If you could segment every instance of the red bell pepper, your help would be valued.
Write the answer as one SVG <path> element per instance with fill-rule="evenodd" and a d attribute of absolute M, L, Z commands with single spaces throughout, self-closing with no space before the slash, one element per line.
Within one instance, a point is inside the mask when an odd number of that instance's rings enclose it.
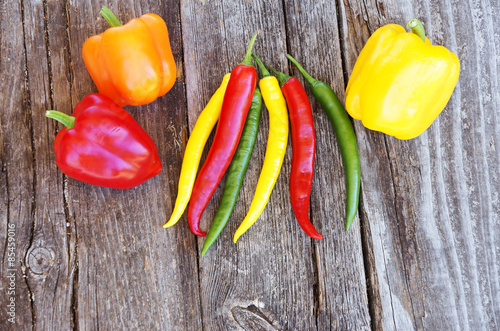
<path fill-rule="evenodd" d="M 77 104 L 71 116 L 57 111 L 50 110 L 46 112 L 46 116 L 62 123 L 67 127 L 59 132 L 55 138 L 54 147 L 57 165 L 61 171 L 70 177 L 89 184 L 106 187 L 126 189 L 137 186 L 160 173 L 162 167 L 156 146 L 152 139 L 126 111 L 106 96 L 98 94 L 90 94 L 83 98 L 81 102 Z"/>

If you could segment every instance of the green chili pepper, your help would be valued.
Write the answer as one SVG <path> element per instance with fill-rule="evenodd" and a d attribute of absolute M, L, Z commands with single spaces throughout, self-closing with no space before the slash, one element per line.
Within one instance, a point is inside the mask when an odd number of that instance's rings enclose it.
<path fill-rule="evenodd" d="M 360 174 L 360 163 L 356 139 L 353 128 L 347 113 L 332 89 L 324 82 L 317 80 L 310 76 L 298 62 L 291 56 L 287 53 L 287 58 L 296 66 L 309 84 L 314 97 L 315 97 L 325 111 L 333 127 L 340 148 L 344 166 L 346 179 L 347 204 L 346 207 L 346 231 L 349 229 L 357 212 L 359 200 L 360 186 L 361 179 Z"/>
<path fill-rule="evenodd" d="M 203 246 L 201 256 L 204 256 L 208 250 L 218 237 L 225 226 L 234 208 L 243 180 L 255 143 L 257 136 L 261 112 L 262 98 L 259 88 L 256 87 L 252 101 L 241 136 L 240 141 L 229 168 L 221 201 Z"/>

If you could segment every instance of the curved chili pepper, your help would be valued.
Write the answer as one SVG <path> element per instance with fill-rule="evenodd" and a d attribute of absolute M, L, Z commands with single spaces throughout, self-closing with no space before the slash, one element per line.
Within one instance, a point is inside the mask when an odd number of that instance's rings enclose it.
<path fill-rule="evenodd" d="M 251 106 L 249 111 L 247 117 L 240 140 L 239 144 L 229 167 L 225 183 L 223 194 L 217 211 L 202 249 L 201 256 L 204 256 L 223 230 L 233 210 L 240 191 L 250 158 L 252 154 L 257 136 L 260 118 L 262 102 L 262 97 L 259 88 L 256 88 L 254 94 Z"/>
<path fill-rule="evenodd" d="M 175 205 L 170 220 L 162 227 L 166 228 L 175 225 L 183 214 L 191 196 L 192 191 L 203 150 L 206 143 L 212 130 L 219 118 L 225 93 L 230 76 L 229 73 L 225 75 L 221 84 L 199 116 L 186 146 L 180 176 L 178 187 L 178 193 Z"/>
<path fill-rule="evenodd" d="M 212 145 L 208 154 L 207 158 L 196 179 L 193 190 L 188 210 L 188 222 L 191 230 L 195 235 L 204 236 L 206 233 L 199 230 L 199 224 L 202 214 L 231 161 L 239 142 L 242 131 L 252 100 L 256 84 L 256 71 L 252 64 L 251 57 L 251 51 L 257 35 L 255 33 L 249 43 L 246 55 L 243 61 L 233 69 L 224 98 L 220 117 Z"/>
<path fill-rule="evenodd" d="M 281 89 L 286 100 L 290 116 L 292 139 L 292 149 L 293 153 L 290 180 L 290 186 L 291 204 L 298 222 L 301 227 L 307 235 L 314 239 L 321 239 L 324 237 L 316 231 L 309 218 L 310 197 L 314 170 L 315 148 L 316 140 L 311 105 L 304 88 L 296 78 L 288 76 L 269 67 L 268 67 L 278 78 L 281 84 Z"/>
<path fill-rule="evenodd" d="M 123 189 L 135 187 L 160 173 L 162 167 L 156 146 L 152 139 L 126 111 L 106 96 L 98 94 L 90 94 L 85 97 L 75 106 L 73 114 L 70 116 L 60 112 L 51 110 L 46 112 L 46 116 L 62 123 L 67 127 L 57 133 L 54 143 L 55 157 L 57 165 L 61 171 L 70 177 L 89 184 L 106 187 Z"/>
<path fill-rule="evenodd" d="M 263 211 L 268 201 L 281 169 L 286 150 L 288 138 L 288 118 L 286 102 L 280 89 L 278 81 L 274 76 L 271 76 L 257 56 L 253 54 L 254 58 L 258 64 L 263 76 L 259 83 L 265 104 L 269 112 L 269 134 L 266 152 L 264 162 L 254 197 L 248 212 L 245 218 L 235 233 L 233 241 L 236 243 L 239 237 L 249 229 L 256 221 Z"/>
<path fill-rule="evenodd" d="M 358 208 L 361 178 L 360 173 L 360 163 L 355 133 L 347 113 L 334 92 L 326 83 L 315 79 L 308 74 L 304 69 L 294 58 L 287 54 L 287 58 L 295 65 L 310 85 L 312 93 L 325 111 L 332 125 L 337 138 L 341 153 L 345 170 L 347 199 L 346 210 L 346 231 L 349 229 L 356 214 Z"/>

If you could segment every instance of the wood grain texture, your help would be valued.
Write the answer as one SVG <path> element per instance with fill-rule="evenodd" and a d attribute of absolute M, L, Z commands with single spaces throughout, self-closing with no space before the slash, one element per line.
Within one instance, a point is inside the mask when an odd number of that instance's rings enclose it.
<path fill-rule="evenodd" d="M 200 329 L 198 283 L 195 244 L 187 226 L 182 224 L 167 232 L 161 227 L 166 216 L 172 209 L 174 187 L 173 182 L 178 175 L 184 143 L 183 134 L 187 125 L 182 65 L 179 65 L 179 77 L 174 87 L 167 95 L 146 106 L 126 108 L 151 136 L 157 145 L 164 169 L 162 173 L 139 187 L 129 190 L 116 190 L 94 187 L 68 179 L 68 199 L 70 203 L 70 213 L 77 225 L 77 257 L 78 269 L 77 296 L 75 302 L 79 329 Z M 88 37 L 107 29 L 105 20 L 99 17 L 100 3 L 71 2 L 67 8 L 71 40 L 72 80 L 72 101 L 73 107 L 84 95 L 96 91 L 84 65 L 81 54 L 81 46 Z M 161 3 L 153 2 L 115 1 L 106 4 L 122 22 L 149 12 L 155 12 L 166 19 L 175 59 L 181 64 L 182 54 L 178 4 L 174 1 Z"/>
<path fill-rule="evenodd" d="M 324 240 L 314 241 L 315 256 L 318 266 L 318 293 L 319 297 L 317 318 L 318 330 L 335 329 L 342 330 L 351 329 L 356 330 L 369 329 L 370 324 L 360 231 L 358 218 L 356 218 L 350 232 L 345 232 L 345 183 L 342 159 L 332 127 L 325 113 L 310 92 L 309 97 L 312 102 L 317 142 L 315 169 L 311 199 L 312 221 L 318 225 L 318 231 L 323 234 Z M 324 81 L 332 87 L 342 101 L 344 97 L 344 85 L 336 7 L 327 2 L 312 2 L 296 1 L 287 3 L 286 17 L 287 21 L 288 52 L 315 78 Z M 292 67 L 291 73 L 306 85 L 297 69 Z"/>
<path fill-rule="evenodd" d="M 264 158 L 269 125 L 267 110 L 263 107 L 257 143 L 235 208 L 226 228 L 206 256 L 200 259 L 200 285 L 204 326 L 205 330 L 220 329 L 271 330 L 280 329 L 315 329 L 314 264 L 310 239 L 302 233 L 294 218 L 288 195 L 291 155 L 289 146 L 283 168 L 267 206 L 257 222 L 240 239 L 236 245 L 231 243 L 235 231 L 243 219 L 251 203 Z M 230 3 L 187 1 L 182 4 L 182 15 L 186 70 L 190 128 L 194 126 L 198 115 L 220 83 L 223 76 L 243 59 L 248 42 L 254 32 L 260 33 L 253 49 L 266 63 L 281 69 L 285 63 L 286 42 L 284 17 L 281 2 L 271 2 L 259 1 Z M 223 179 L 203 216 L 200 227 L 207 231 L 218 205 L 224 184 Z M 200 251 L 204 239 L 200 238 L 198 244 Z"/>
<path fill-rule="evenodd" d="M 26 270 L 26 280 L 32 294 L 32 307 L 36 325 L 41 329 L 69 329 L 72 325 L 72 298 L 74 269 L 75 237 L 72 233 L 74 226 L 70 225 L 66 215 L 62 173 L 57 169 L 53 148 L 55 134 L 58 126 L 55 121 L 47 119 L 44 114 L 47 109 L 59 109 L 65 111 L 70 107 L 67 97 L 62 97 L 69 93 L 68 77 L 57 71 L 64 67 L 63 55 L 66 44 L 65 33 L 66 18 L 63 11 L 52 0 L 49 11 L 48 2 L 24 2 L 24 12 L 25 40 L 28 77 L 29 100 L 32 122 L 32 136 L 35 180 L 34 185 L 34 211 L 30 245 L 25 256 Z M 54 53 L 55 67 L 52 67 L 52 53 Z M 57 77 L 57 86 L 54 86 L 53 76 Z M 54 88 L 58 93 L 54 96 Z"/>
<path fill-rule="evenodd" d="M 500 32 L 500 4 L 494 0 L 430 0 L 244 1 L 111 1 L 106 4 L 122 22 L 152 11 L 166 20 L 179 73 L 173 90 L 149 105 L 126 108 L 156 142 L 164 168 L 161 174 L 133 190 L 117 190 L 94 187 L 63 176 L 54 163 L 53 141 L 61 126 L 43 116 L 46 108 L 69 112 L 85 95 L 97 91 L 82 61 L 81 47 L 85 39 L 108 28 L 98 11 L 103 4 L 95 1 L 21 0 L 0 2 L 0 220 L 0 330 L 126 329 L 203 330 L 231 329 L 238 330 L 495 330 L 500 328 L 500 115 L 500 49 L 497 43 Z M 422 136 L 406 142 L 367 129 L 354 120 L 361 160 L 362 190 L 359 215 L 349 233 L 344 232 L 345 192 L 343 165 L 332 128 L 319 104 L 312 101 L 317 139 L 317 153 L 311 201 L 311 220 L 324 237 L 320 242 L 309 239 L 297 224 L 290 204 L 289 181 L 292 152 L 290 139 L 283 168 L 265 211 L 235 246 L 231 239 L 249 208 L 264 158 L 269 125 L 267 109 L 263 108 L 258 139 L 235 210 L 227 226 L 205 257 L 199 256 L 204 239 L 192 236 L 185 215 L 175 227 L 165 230 L 161 226 L 170 215 L 176 198 L 179 173 L 186 142 L 197 118 L 225 74 L 241 61 L 252 33 L 260 32 L 254 50 L 269 65 L 300 78 L 297 70 L 284 57 L 288 51 L 315 77 L 329 83 L 342 101 L 351 70 L 365 42 L 377 28 L 387 23 L 404 24 L 413 17 L 421 18 L 431 41 L 455 52 L 461 60 L 461 78 L 446 109 Z M 9 277 L 8 225 L 15 224 L 16 326 L 7 321 Z M 224 178 L 202 217 L 201 228 L 208 231 L 224 186 Z"/>
<path fill-rule="evenodd" d="M 33 297 L 27 279 L 23 277 L 27 272 L 26 259 L 28 250 L 33 240 L 33 223 L 36 205 L 34 188 L 36 184 L 35 173 L 35 159 L 32 141 L 33 135 L 33 123 L 28 86 L 28 78 L 25 64 L 26 52 L 24 36 L 24 17 L 22 9 L 22 2 L 18 1 L 0 3 L 0 55 L 1 88 L 0 99 L 3 108 L 0 114 L 1 136 L 2 188 L 2 201 L 0 213 L 2 217 L 0 231 L 2 263 L 0 269 L 0 305 L 0 329 L 9 329 L 16 324 L 25 329 L 30 329 L 35 322 L 36 316 L 33 309 Z M 9 261 L 11 251 L 8 245 L 8 225 L 15 225 L 14 244 L 15 260 L 12 265 Z M 7 306 L 10 302 L 11 298 L 15 298 L 15 324 L 8 321 Z M 10 277 L 13 272 L 15 277 Z M 8 293 L 14 291 L 14 295 Z"/>
<path fill-rule="evenodd" d="M 374 258 L 369 265 L 372 296 L 381 303 L 373 310 L 382 319 L 373 325 L 387 330 L 396 329 L 497 329 L 499 315 L 498 262 L 499 217 L 498 194 L 500 187 L 498 180 L 499 153 L 495 147 L 498 143 L 498 52 L 495 48 L 494 37 L 498 33 L 491 14 L 493 3 L 442 1 L 429 3 L 424 1 L 372 2 L 345 1 L 340 3 L 343 26 L 343 51 L 348 72 L 352 70 L 356 57 L 370 33 L 383 24 L 395 22 L 404 25 L 412 17 L 420 17 L 432 42 L 443 45 L 455 52 L 461 60 L 461 78 L 447 107 L 430 129 L 419 137 L 410 141 L 402 141 L 368 131 L 356 122 L 356 132 L 359 138 L 363 173 L 363 207 L 365 238 L 371 238 Z"/>

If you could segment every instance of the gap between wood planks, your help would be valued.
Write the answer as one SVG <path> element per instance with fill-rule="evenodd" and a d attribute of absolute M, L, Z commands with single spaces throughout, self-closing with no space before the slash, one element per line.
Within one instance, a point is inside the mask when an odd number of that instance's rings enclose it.
<path fill-rule="evenodd" d="M 73 266 L 72 273 L 73 281 L 71 293 L 71 325 L 74 330 L 78 330 L 78 285 L 79 275 L 78 252 L 78 230 L 75 223 L 74 230 L 75 239 L 74 242 L 74 255 L 72 263 L 67 264 Z M 70 15 L 69 4 L 67 1 L 64 7 L 64 15 L 66 19 L 66 45 L 69 61 L 69 66 L 68 71 L 70 76 L 69 79 L 69 96 L 71 101 L 73 100 L 72 95 L 73 86 L 72 88 L 74 74 L 73 71 L 73 65 L 70 43 Z M 70 217 L 68 199 L 69 194 L 68 191 L 68 182 L 66 174 L 62 174 L 63 182 L 63 206 L 65 215 L 66 225 L 70 225 Z M 71 257 L 69 244 L 70 242 L 71 232 L 68 228 L 67 232 L 68 252 L 68 257 Z M 47 31 L 47 43 L 46 45 L 48 54 L 50 54 L 48 34 L 48 28 Z M 48 21 L 48 17 L 46 15 L 44 20 Z M 44 8 L 46 5 L 46 0 L 44 0 Z M 51 94 L 52 92 L 52 83 L 51 86 Z"/>
<path fill-rule="evenodd" d="M 30 300 L 30 304 L 32 320 L 32 329 L 35 329 L 36 317 L 36 313 L 34 307 L 34 298 L 30 287 L 27 273 L 25 263 L 28 252 L 33 243 L 36 208 L 36 185 L 37 181 L 36 170 L 36 162 L 34 138 L 33 123 L 33 117 L 31 107 L 31 100 L 29 84 L 29 78 L 27 54 L 26 39 L 25 13 L 24 6 L 24 0 L 20 0 L 21 10 L 21 16 L 23 36 L 24 64 L 25 66 L 25 89 L 24 102 L 25 102 L 27 111 L 29 112 L 28 123 L 30 134 L 31 145 L 33 165 L 33 173 L 31 205 L 31 221 L 29 243 L 21 263 L 21 268 L 28 292 L 28 296 Z"/>
<path fill-rule="evenodd" d="M 366 294 L 368 299 L 368 307 L 369 311 L 371 328 L 374 330 L 382 330 L 382 311 L 380 294 L 378 286 L 378 280 L 377 275 L 374 271 L 375 267 L 375 260 L 369 222 L 364 212 L 362 194 L 360 193 L 358 212 L 362 249 L 364 270 L 365 272 Z M 346 31 L 344 31 L 342 22 L 347 21 L 347 17 L 342 11 L 340 0 L 335 0 L 335 6 L 337 17 L 337 28 L 340 47 L 341 66 L 343 75 L 344 91 L 346 89 L 349 78 L 347 60 L 345 54 L 346 51 L 345 38 Z M 373 31 L 368 27 L 371 35 Z M 361 182 L 361 190 L 364 188 Z M 353 124 L 353 118 L 350 123 Z M 354 124 L 353 129 L 356 131 Z"/>
<path fill-rule="evenodd" d="M 32 201 L 31 208 L 31 214 L 32 220 L 30 234 L 29 243 L 22 261 L 26 261 L 28 253 L 33 244 L 33 240 L 36 218 L 36 188 L 37 184 L 36 161 L 36 153 L 34 140 L 33 121 L 33 116 L 31 104 L 31 97 L 29 79 L 26 39 L 25 11 L 24 0 L 20 0 L 21 10 L 21 18 L 23 30 L 24 65 L 25 71 L 25 93 L 24 100 L 26 108 L 29 113 L 29 124 L 33 163 Z M 46 58 L 48 69 L 49 97 L 49 105 L 52 110 L 54 107 L 54 100 L 53 81 L 52 64 L 49 41 L 48 16 L 48 9 L 47 0 L 43 0 L 42 4 L 44 20 L 43 26 L 46 52 Z M 75 239 L 75 252 L 73 260 L 74 269 L 72 271 L 73 282 L 72 286 L 71 309 L 71 325 L 74 330 L 78 329 L 77 317 L 79 312 L 77 311 L 78 305 L 77 297 L 78 285 L 78 243 Z M 32 320 L 32 330 L 36 325 L 36 321 L 35 300 L 29 284 L 30 277 L 24 262 L 22 268 L 23 277 L 27 287 L 30 304 Z M 67 3 L 64 8 L 66 19 L 66 38 L 67 50 L 69 58 L 69 66 L 68 70 L 71 78 L 73 76 L 70 43 L 69 13 Z M 67 191 L 67 177 L 63 173 L 63 193 L 62 198 L 66 224 L 68 228 L 70 224 L 70 220 Z M 71 256 L 69 243 L 71 235 L 71 231 L 67 230 L 67 246 L 68 256 Z M 9 206 L 8 206 L 7 215 L 9 220 Z M 72 78 L 68 82 L 72 85 Z M 71 88 L 70 90 L 70 100 L 71 98 Z M 56 135 L 58 130 L 56 125 Z M 75 236 L 77 235 L 75 227 Z"/>
<path fill-rule="evenodd" d="M 200 272 L 200 249 L 197 238 L 195 241 L 195 246 L 197 254 L 196 255 L 196 264 L 198 281 L 199 301 L 199 306 L 201 325 L 201 330 L 203 331 L 205 327 L 204 325 L 203 318 L 204 314 L 203 310 L 202 297 L 201 281 Z M 189 120 L 189 115 L 187 101 L 187 88 L 184 88 L 184 101 L 186 112 L 185 120 L 186 128 L 189 138 L 191 131 L 190 133 Z M 186 71 L 184 57 L 184 47 L 181 47 L 181 54 L 183 70 L 182 71 L 185 78 Z M 183 34 L 182 25 L 180 21 L 178 23 L 179 32 L 180 36 L 179 35 L 179 40 L 183 41 Z M 179 19 L 181 19 L 181 3 L 179 0 L 177 8 L 178 14 Z"/>
<path fill-rule="evenodd" d="M 318 261 L 319 257 L 315 248 L 315 240 L 310 238 L 312 248 L 311 253 L 314 280 L 313 285 L 313 289 L 314 307 L 313 311 L 315 324 L 316 329 L 318 330 L 318 316 L 320 308 L 320 301 L 319 278 L 319 272 Z M 286 51 L 289 55 L 291 47 L 287 28 L 288 24 L 288 20 L 286 10 L 286 1 L 282 0 L 282 4 L 284 20 L 285 28 L 285 39 Z M 310 208 L 310 220 L 314 219 L 314 209 Z M 289 69 L 292 63 L 287 59 Z"/>

